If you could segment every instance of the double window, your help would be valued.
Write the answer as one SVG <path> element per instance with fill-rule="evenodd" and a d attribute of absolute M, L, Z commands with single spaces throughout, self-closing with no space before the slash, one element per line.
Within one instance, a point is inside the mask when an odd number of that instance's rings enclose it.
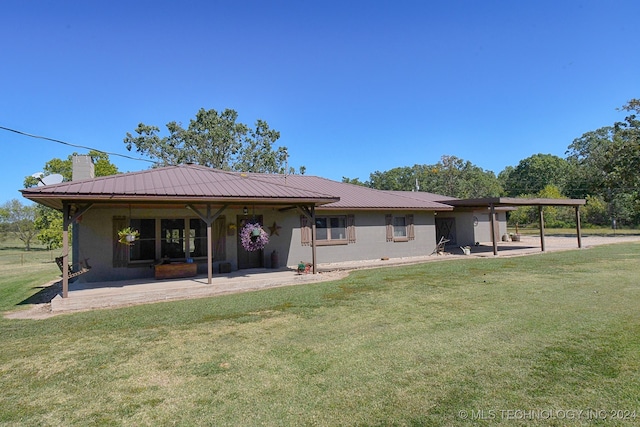
<path fill-rule="evenodd" d="M 318 216 L 315 218 L 316 238 L 317 245 L 334 245 L 355 243 L 355 224 L 353 215 L 335 215 L 331 216 Z M 311 229 L 309 219 L 305 216 L 301 216 L 301 241 L 302 245 L 311 245 Z"/>
<path fill-rule="evenodd" d="M 344 241 L 345 244 L 347 239 L 346 234 L 346 216 L 337 216 L 333 217 L 316 217 L 316 237 L 318 241 Z"/>
<path fill-rule="evenodd" d="M 132 218 L 127 222 L 130 227 L 139 231 L 140 235 L 139 239 L 128 248 L 128 262 L 156 261 L 161 259 L 182 260 L 189 258 L 197 259 L 206 257 L 208 253 L 207 236 L 207 226 L 200 218 L 172 218 L 168 219 L 160 218 Z M 225 242 L 225 217 L 220 217 L 213 223 L 213 260 L 222 261 L 226 259 Z"/>

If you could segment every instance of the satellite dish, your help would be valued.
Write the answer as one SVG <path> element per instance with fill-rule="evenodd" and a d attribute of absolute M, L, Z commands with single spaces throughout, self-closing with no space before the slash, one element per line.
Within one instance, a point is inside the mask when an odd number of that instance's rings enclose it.
<path fill-rule="evenodd" d="M 62 182 L 63 180 L 63 176 L 59 174 L 52 174 L 42 177 L 37 177 L 39 180 L 38 186 L 40 187 L 43 186 L 57 184 Z"/>

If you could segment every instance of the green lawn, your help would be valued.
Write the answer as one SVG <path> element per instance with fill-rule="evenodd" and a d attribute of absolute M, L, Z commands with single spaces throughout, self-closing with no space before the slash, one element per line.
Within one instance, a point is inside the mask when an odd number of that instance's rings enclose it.
<path fill-rule="evenodd" d="M 588 249 L 510 258 L 465 259 L 354 272 L 345 280 L 218 297 L 58 316 L 45 320 L 0 320 L 0 425 L 185 425 L 273 426 L 312 425 L 406 426 L 479 425 L 638 425 L 640 401 L 640 244 L 619 244 Z M 3 309 L 12 308 L 42 279 L 56 274 L 55 268 L 16 286 L 11 282 L 25 273 L 0 279 L 0 288 L 23 289 L 1 294 Z"/>

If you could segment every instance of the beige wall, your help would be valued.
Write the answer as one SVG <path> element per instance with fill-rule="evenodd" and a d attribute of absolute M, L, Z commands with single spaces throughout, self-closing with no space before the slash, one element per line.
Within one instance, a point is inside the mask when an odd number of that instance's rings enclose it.
<path fill-rule="evenodd" d="M 347 211 L 333 211 L 325 213 L 318 209 L 316 216 L 354 214 L 357 242 L 344 245 L 317 246 L 317 263 L 326 263 L 378 259 L 385 257 L 391 258 L 430 255 L 436 246 L 435 216 L 433 212 L 422 212 L 414 213 L 415 240 L 403 242 L 386 242 L 385 214 L 406 215 L 405 211 L 381 211 L 377 212 Z M 141 218 L 196 218 L 195 214 L 186 208 L 159 210 L 119 208 L 103 208 L 95 205 L 81 217 L 76 228 L 79 259 L 88 258 L 93 270 L 77 278 L 81 281 L 91 282 L 155 277 L 152 263 L 131 263 L 126 267 L 114 268 L 112 264 L 114 245 L 118 245 L 113 234 L 113 216 Z M 264 267 L 271 268 L 271 254 L 276 251 L 280 267 L 295 268 L 300 261 L 312 262 L 312 247 L 301 245 L 300 226 L 300 212 L 295 210 L 281 211 L 277 208 L 255 209 L 255 215 L 262 215 L 265 231 L 269 233 L 274 224 L 278 227 L 263 252 Z M 488 212 L 442 212 L 449 217 L 455 217 L 458 245 L 472 245 L 477 241 L 481 243 L 490 242 Z M 226 237 L 226 262 L 230 263 L 233 270 L 237 269 L 237 252 L 237 231 Z M 237 216 L 242 214 L 241 210 L 229 209 L 223 212 L 227 225 L 237 222 Z M 500 235 L 506 232 L 505 213 L 500 212 Z M 206 274 L 206 259 L 197 260 L 199 273 Z M 473 216 L 478 217 L 478 226 L 473 225 Z M 218 273 L 217 264 L 214 264 L 214 273 Z M 249 208 L 249 216 L 253 215 L 253 209 Z"/>

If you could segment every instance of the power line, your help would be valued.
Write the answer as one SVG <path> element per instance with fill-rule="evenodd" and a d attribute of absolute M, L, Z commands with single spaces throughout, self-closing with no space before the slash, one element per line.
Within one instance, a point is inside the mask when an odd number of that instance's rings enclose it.
<path fill-rule="evenodd" d="M 31 134 L 17 130 L 1 126 L 0 125 L 0 129 L 12 132 L 17 134 L 34 138 L 41 139 L 58 143 L 71 147 L 84 149 L 92 151 L 96 151 L 110 156 L 116 156 L 132 160 L 148 162 L 154 164 L 157 162 L 142 158 L 138 158 L 122 154 L 109 152 L 102 150 L 90 147 L 74 144 L 60 140 L 42 136 L 36 135 Z"/>

